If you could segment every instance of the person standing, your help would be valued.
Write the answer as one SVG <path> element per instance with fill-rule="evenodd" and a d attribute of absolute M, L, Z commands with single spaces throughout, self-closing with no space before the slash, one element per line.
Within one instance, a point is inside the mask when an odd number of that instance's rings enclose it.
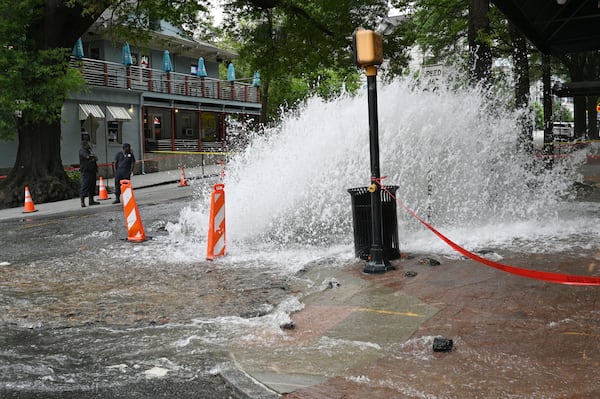
<path fill-rule="evenodd" d="M 135 158 L 132 152 L 130 144 L 124 142 L 123 146 L 123 150 L 117 153 L 113 162 L 113 169 L 115 176 L 115 192 L 116 198 L 113 202 L 113 204 L 120 203 L 121 187 L 121 180 L 130 180 L 131 175 L 133 172 L 135 165 Z"/>
<path fill-rule="evenodd" d="M 82 182 L 80 190 L 81 207 L 86 207 L 85 202 L 85 197 L 89 197 L 89 205 L 97 205 L 101 203 L 94 201 L 93 197 L 95 193 L 96 181 L 96 177 L 98 169 L 97 162 L 97 156 L 92 152 L 91 147 L 88 141 L 82 141 L 80 150 L 79 151 L 80 171 L 82 176 Z"/>

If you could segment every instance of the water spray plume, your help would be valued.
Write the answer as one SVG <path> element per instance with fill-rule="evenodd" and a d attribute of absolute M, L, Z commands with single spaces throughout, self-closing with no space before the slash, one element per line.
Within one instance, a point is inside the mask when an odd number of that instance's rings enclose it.
<path fill-rule="evenodd" d="M 546 216 L 548 208 L 561 201 L 575 178 L 573 169 L 559 166 L 551 171 L 532 170 L 529 155 L 517 152 L 518 132 L 514 115 L 510 113 L 488 112 L 480 93 L 476 90 L 457 92 L 442 91 L 430 92 L 413 89 L 409 82 L 397 82 L 379 89 L 379 126 L 382 175 L 388 175 L 383 184 L 399 185 L 398 196 L 419 211 L 427 212 L 432 222 L 441 226 L 475 224 L 512 221 Z M 294 242 L 316 244 L 351 239 L 350 199 L 346 191 L 350 187 L 367 186 L 369 182 L 368 122 L 364 94 L 353 98 L 346 96 L 327 103 L 315 98 L 309 100 L 301 112 L 293 113 L 283 120 L 279 127 L 254 138 L 246 150 L 231 160 L 226 183 L 229 189 L 230 236 L 234 239 L 263 236 L 282 243 Z"/>
<path fill-rule="evenodd" d="M 471 247 L 501 242 L 511 242 L 524 236 L 534 241 L 541 231 L 552 235 L 560 224 L 555 219 L 573 185 L 578 178 L 576 163 L 582 160 L 576 156 L 556 164 L 552 170 L 533 165 L 531 156 L 517 151 L 519 137 L 516 114 L 503 111 L 499 100 L 492 113 L 478 90 L 451 91 L 439 90 L 434 92 L 415 89 L 413 82 L 401 81 L 379 87 L 379 131 L 381 175 L 387 177 L 382 183 L 399 186 L 397 197 L 443 232 L 457 233 L 452 238 Z M 227 233 L 230 254 L 263 251 L 294 251 L 299 248 L 320 248 L 319 252 L 324 253 L 335 247 L 344 246 L 352 257 L 352 228 L 351 201 L 347 188 L 368 186 L 370 182 L 368 113 L 365 92 L 353 97 L 345 95 L 330 102 L 311 97 L 300 110 L 285 115 L 278 126 L 250 137 L 245 147 L 227 161 L 228 172 L 223 181 L 227 188 Z M 426 247 L 428 251 L 446 247 L 408 215 L 398 211 L 400 244 L 406 251 Z M 185 231 L 196 231 L 205 236 L 209 193 L 202 193 L 204 203 L 193 210 L 183 211 L 179 224 L 172 229 L 178 237 Z"/>

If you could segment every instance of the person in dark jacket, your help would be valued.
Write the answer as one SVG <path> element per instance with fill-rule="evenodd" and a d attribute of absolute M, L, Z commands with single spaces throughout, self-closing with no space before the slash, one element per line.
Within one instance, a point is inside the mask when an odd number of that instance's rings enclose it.
<path fill-rule="evenodd" d="M 114 159 L 113 164 L 113 169 L 115 176 L 115 192 L 116 198 L 113 202 L 113 204 L 120 203 L 121 187 L 121 180 L 130 180 L 132 174 L 134 169 L 136 160 L 132 152 L 130 144 L 124 142 L 123 146 L 123 150 L 117 153 Z"/>
<path fill-rule="evenodd" d="M 81 207 L 86 207 L 85 202 L 85 197 L 89 197 L 89 205 L 97 205 L 101 203 L 94 201 L 93 197 L 95 193 L 96 183 L 96 177 L 98 169 L 97 162 L 97 156 L 92 152 L 91 147 L 88 141 L 82 141 L 80 150 L 79 151 L 80 171 L 82 176 L 82 182 L 80 190 Z"/>

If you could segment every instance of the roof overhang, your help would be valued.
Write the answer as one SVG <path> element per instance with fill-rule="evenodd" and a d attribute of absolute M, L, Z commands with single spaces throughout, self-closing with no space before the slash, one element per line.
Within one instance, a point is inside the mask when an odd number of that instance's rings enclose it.
<path fill-rule="evenodd" d="M 155 31 L 149 32 L 155 45 L 157 44 L 161 46 L 158 50 L 168 50 L 171 55 L 180 55 L 186 57 L 195 58 L 202 57 L 208 61 L 221 62 L 224 60 L 232 60 L 238 56 L 235 53 L 222 49 L 212 44 L 200 41 L 188 39 L 180 36 L 165 34 Z"/>
<path fill-rule="evenodd" d="M 590 96 L 600 96 L 600 81 L 585 81 L 581 82 L 574 82 L 562 84 L 557 86 L 552 90 L 553 94 L 554 94 L 560 97 L 567 97 Z"/>
<path fill-rule="evenodd" d="M 140 43 L 135 43 L 136 46 L 146 47 L 150 49 L 161 51 L 168 50 L 171 55 L 179 55 L 184 57 L 195 58 L 203 57 L 207 61 L 220 62 L 237 58 L 237 53 L 215 46 L 216 45 L 195 39 L 180 32 L 175 29 L 163 29 L 161 23 L 157 23 L 155 28 L 149 28 L 146 32 L 149 36 L 148 40 L 144 39 L 140 39 Z M 114 37 L 110 36 L 111 17 L 111 13 L 107 10 L 102 16 L 95 21 L 85 34 L 89 41 L 96 37 L 103 37 L 112 41 L 119 40 L 125 41 L 125 38 L 118 39 Z M 129 43 L 131 44 L 136 41 L 135 38 L 129 38 Z"/>
<path fill-rule="evenodd" d="M 566 53 L 574 53 L 586 51 L 592 51 L 600 49 L 600 2 L 596 0 L 491 0 L 496 6 L 524 35 L 528 37 L 537 48 L 544 53 L 559 56 Z"/>

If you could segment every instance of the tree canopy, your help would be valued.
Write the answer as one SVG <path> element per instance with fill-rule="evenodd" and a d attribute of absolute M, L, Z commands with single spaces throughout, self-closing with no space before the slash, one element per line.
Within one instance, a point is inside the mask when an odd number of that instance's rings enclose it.
<path fill-rule="evenodd" d="M 352 61 L 351 35 L 357 27 L 376 30 L 389 12 L 388 2 L 381 0 L 334 0 L 325 2 L 318 0 L 297 1 L 291 0 L 230 0 L 225 2 L 224 34 L 230 43 L 235 43 L 240 56 L 240 61 L 245 63 L 250 70 L 260 70 L 263 84 L 263 110 L 272 120 L 282 104 L 292 105 L 311 94 L 318 94 L 326 98 L 337 94 L 344 89 L 354 91 L 358 86 L 359 74 Z M 386 37 L 386 55 L 392 66 L 399 70 L 406 66 L 408 46 L 403 44 L 403 37 L 400 31 Z"/>

